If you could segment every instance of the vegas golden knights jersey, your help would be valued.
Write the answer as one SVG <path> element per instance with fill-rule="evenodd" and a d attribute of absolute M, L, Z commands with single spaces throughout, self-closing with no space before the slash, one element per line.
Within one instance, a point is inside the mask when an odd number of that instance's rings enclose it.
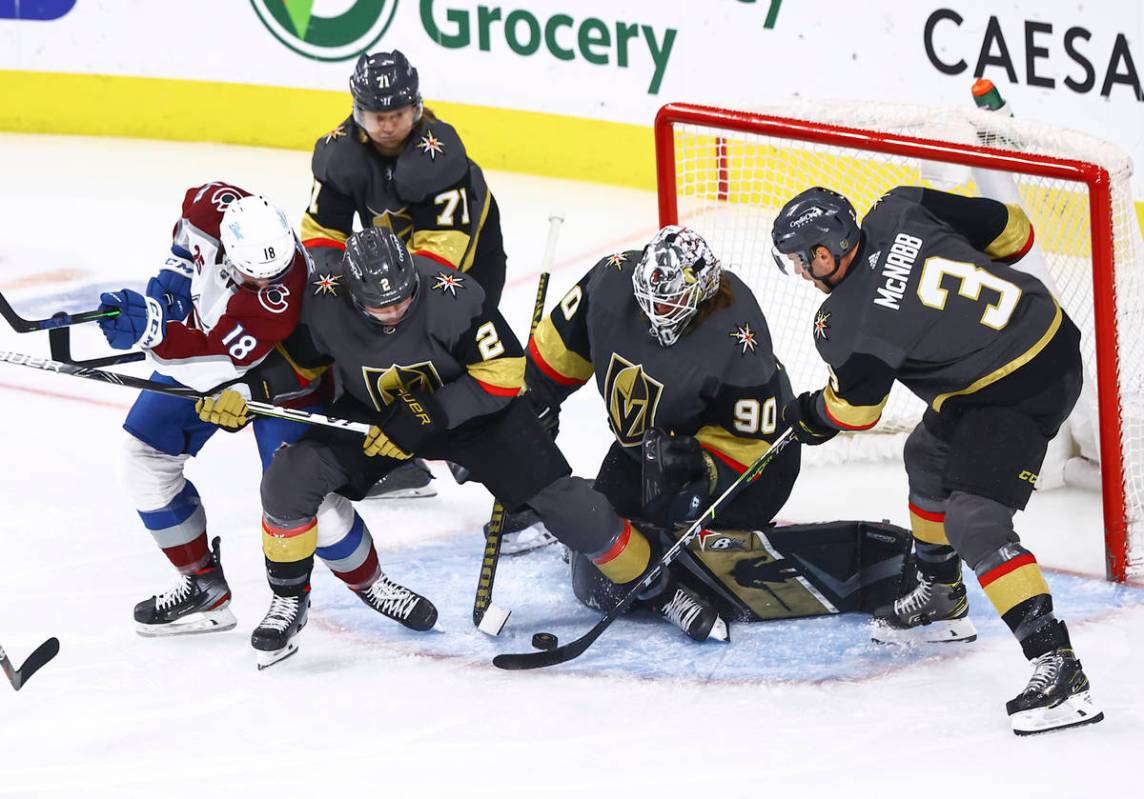
<path fill-rule="evenodd" d="M 387 227 L 399 235 L 413 252 L 419 252 L 466 272 L 472 266 L 478 240 L 492 201 L 481 168 L 468 158 L 461 139 L 451 126 L 426 114 L 414 129 L 401 153 L 395 157 L 380 155 L 351 117 L 316 142 L 312 159 L 314 182 L 310 204 L 303 218 L 300 237 L 320 268 L 331 268 L 344 248 L 344 242 L 352 233 L 355 212 L 363 227 Z"/>
<path fill-rule="evenodd" d="M 831 381 L 822 394 L 827 418 L 842 429 L 866 429 L 877 423 L 895 378 L 939 412 L 968 404 L 1008 404 L 1035 393 L 1074 360 L 1080 334 L 1041 280 L 1011 266 L 1032 247 L 1033 228 L 1021 208 L 985 198 L 969 198 L 916 187 L 897 187 L 880 199 L 862 221 L 862 242 L 854 262 L 815 315 L 813 334 L 817 349 L 831 369 Z"/>
<path fill-rule="evenodd" d="M 444 410 L 450 430 L 469 420 L 502 409 L 523 390 L 524 360 L 521 345 L 496 309 L 483 310 L 484 291 L 470 278 L 421 255 L 412 258 L 419 273 L 419 284 L 412 305 L 398 324 L 390 327 L 368 318 L 353 305 L 340 272 L 313 272 L 302 310 L 302 319 L 286 345 L 296 370 L 301 372 L 333 363 L 338 386 L 365 406 L 381 412 L 391 403 L 398 389 L 433 392 Z"/>
<path fill-rule="evenodd" d="M 537 328 L 529 344 L 529 386 L 559 401 L 593 377 L 606 406 L 608 419 L 616 439 L 633 458 L 638 458 L 643 435 L 653 426 L 696 437 L 719 464 L 721 485 L 765 453 L 784 428 L 779 419 L 781 408 L 793 396 L 788 377 L 772 351 L 771 338 L 764 317 L 748 287 L 730 271 L 721 272 L 722 292 L 706 302 L 675 345 L 664 348 L 653 336 L 633 294 L 632 271 L 642 252 L 635 250 L 609 255 L 594 266 L 562 299 Z"/>

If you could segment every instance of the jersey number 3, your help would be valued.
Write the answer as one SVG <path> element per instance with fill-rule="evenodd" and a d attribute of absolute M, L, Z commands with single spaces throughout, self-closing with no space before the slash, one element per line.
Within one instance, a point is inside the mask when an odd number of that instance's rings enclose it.
<path fill-rule="evenodd" d="M 1000 295 L 997 301 L 989 304 L 980 317 L 981 324 L 997 330 L 1003 329 L 1008 323 L 1023 292 L 1017 285 L 971 263 L 954 261 L 939 257 L 931 257 L 926 260 L 919 280 L 917 294 L 924 305 L 939 310 L 944 310 L 949 292 L 941 286 L 945 274 L 958 278 L 960 282 L 958 292 L 962 296 L 972 300 L 979 300 L 983 288 L 992 290 Z"/>

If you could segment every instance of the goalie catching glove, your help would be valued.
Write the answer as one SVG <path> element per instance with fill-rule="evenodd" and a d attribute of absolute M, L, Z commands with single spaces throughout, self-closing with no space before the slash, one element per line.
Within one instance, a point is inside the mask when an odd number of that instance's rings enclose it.
<path fill-rule="evenodd" d="M 399 390 L 395 396 L 384 419 L 372 427 L 363 444 L 364 453 L 370 457 L 380 455 L 400 459 L 408 459 L 411 455 L 432 445 L 447 431 L 447 421 L 443 410 L 432 394 Z"/>
<path fill-rule="evenodd" d="M 823 421 L 818 409 L 821 391 L 803 393 L 785 405 L 782 412 L 782 418 L 793 430 L 793 437 L 802 444 L 812 446 L 826 443 L 838 434 L 839 429 Z"/>

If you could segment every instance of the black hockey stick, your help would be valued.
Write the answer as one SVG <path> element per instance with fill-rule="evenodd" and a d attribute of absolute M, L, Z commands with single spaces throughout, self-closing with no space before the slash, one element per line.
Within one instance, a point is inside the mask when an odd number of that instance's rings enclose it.
<path fill-rule="evenodd" d="M 2 646 L 0 646 L 0 666 L 6 675 L 14 690 L 19 691 L 24 684 L 41 668 L 50 661 L 58 654 L 60 646 L 57 638 L 51 637 L 33 651 L 18 669 L 13 667 Z"/>
<path fill-rule="evenodd" d="M 500 634 L 512 611 L 492 606 L 492 589 L 499 560 L 505 515 L 506 511 L 502 503 L 497 499 L 492 508 L 486 544 L 482 558 L 472 615 L 474 625 L 483 632 L 495 636 Z M 547 288 L 550 276 L 548 270 L 540 273 L 530 328 L 530 338 L 543 317 Z M 555 239 L 562 217 L 553 215 L 550 219 L 549 239 L 543 262 L 546 268 L 550 267 L 554 257 Z"/>
<path fill-rule="evenodd" d="M 698 535 L 701 530 L 714 519 L 719 511 L 744 487 L 758 476 L 774 458 L 793 438 L 793 431 L 789 428 L 777 438 L 772 446 L 743 472 L 708 508 L 665 553 L 657 564 L 624 596 L 622 600 L 585 634 L 570 643 L 548 650 L 516 654 L 504 654 L 494 657 L 493 664 L 499 668 L 509 670 L 522 670 L 547 667 L 566 662 L 579 656 L 621 615 L 626 612 L 641 591 L 654 582 L 660 575 Z"/>
<path fill-rule="evenodd" d="M 182 397 L 191 400 L 203 399 L 215 392 L 201 392 L 185 386 L 171 385 L 129 375 L 7 351 L 0 351 L 0 361 L 26 367 L 159 393 Z M 370 425 L 297 409 L 286 408 L 269 403 L 247 400 L 248 409 L 255 414 L 346 430 L 363 434 L 369 433 Z M 220 391 L 226 385 L 215 388 Z"/>
<path fill-rule="evenodd" d="M 58 313 L 49 318 L 36 320 L 25 318 L 16 313 L 4 296 L 0 293 L 0 314 L 11 326 L 17 333 L 26 333 L 76 325 L 105 318 L 113 318 L 119 315 L 119 310 L 113 309 L 105 311 L 95 310 L 82 312 L 77 314 Z"/>

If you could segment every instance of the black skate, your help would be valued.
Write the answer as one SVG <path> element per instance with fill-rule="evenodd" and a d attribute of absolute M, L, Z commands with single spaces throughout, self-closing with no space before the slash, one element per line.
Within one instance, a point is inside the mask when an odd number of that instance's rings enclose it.
<path fill-rule="evenodd" d="M 385 500 L 415 498 L 424 498 L 436 496 L 436 491 L 431 484 L 434 476 L 423 459 L 416 458 L 398 467 L 384 476 L 367 492 L 365 499 L 370 500 L 381 499 Z"/>
<path fill-rule="evenodd" d="M 913 589 L 890 604 L 875 609 L 872 633 L 872 640 L 879 643 L 923 643 L 968 642 L 976 640 L 976 629 L 968 615 L 968 605 L 965 586 L 960 576 L 952 583 L 937 582 L 934 578 L 919 574 L 919 581 Z"/>
<path fill-rule="evenodd" d="M 252 633 L 251 643 L 256 652 L 258 669 L 262 670 L 294 654 L 298 650 L 297 636 L 307 623 L 310 602 L 309 593 L 299 596 L 288 596 L 274 595 L 269 609 L 265 617 Z"/>
<path fill-rule="evenodd" d="M 556 538 L 545 528 L 538 515 L 531 509 L 526 507 L 519 511 L 505 514 L 501 534 L 501 544 L 500 555 L 505 556 L 512 556 L 526 553 L 556 543 Z M 486 539 L 491 532 L 491 521 L 484 525 L 483 531 Z"/>
<path fill-rule="evenodd" d="M 212 540 L 212 551 L 210 563 L 198 572 L 181 576 L 178 584 L 168 591 L 137 604 L 134 609 L 137 634 L 149 637 L 212 632 L 229 630 L 236 626 L 236 618 L 228 607 L 231 596 L 220 562 L 220 537 Z"/>
<path fill-rule="evenodd" d="M 1014 733 L 1018 735 L 1031 735 L 1069 727 L 1095 723 L 1103 720 L 1104 714 L 1091 697 L 1089 682 L 1082 669 L 1082 665 L 1070 647 L 1060 647 L 1033 660 L 1034 672 L 1025 689 L 1006 705 Z"/>
<path fill-rule="evenodd" d="M 426 598 L 394 582 L 383 573 L 380 577 L 366 589 L 354 592 L 372 609 L 410 629 L 422 631 L 431 629 L 436 622 L 438 614 L 434 605 Z"/>
<path fill-rule="evenodd" d="M 730 639 L 727 626 L 714 607 L 702 597 L 691 589 L 681 584 L 669 582 L 667 588 L 660 594 L 649 601 L 653 611 L 686 633 L 692 640 L 701 641 L 712 639 L 726 642 Z"/>

